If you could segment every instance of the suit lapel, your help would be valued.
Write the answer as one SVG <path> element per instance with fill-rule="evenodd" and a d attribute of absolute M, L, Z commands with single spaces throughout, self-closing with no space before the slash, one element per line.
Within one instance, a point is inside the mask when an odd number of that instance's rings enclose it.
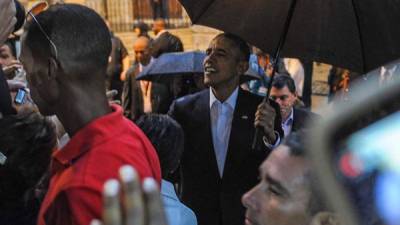
<path fill-rule="evenodd" d="M 303 126 L 303 122 L 302 118 L 303 119 L 301 115 L 300 116 L 301 112 L 295 108 L 293 108 L 293 116 L 292 131 L 296 131 L 300 129 L 299 128 Z"/>
<path fill-rule="evenodd" d="M 209 103 L 210 101 L 210 93 L 208 88 L 207 90 L 203 91 L 195 104 L 195 107 L 193 111 L 193 115 L 195 123 L 195 126 L 199 135 L 204 138 L 201 139 L 205 141 L 204 145 L 201 149 L 205 150 L 204 154 L 206 154 L 208 159 L 212 161 L 213 168 L 211 168 L 214 173 L 219 177 L 218 167 L 214 148 L 211 128 L 210 109 Z"/>
<path fill-rule="evenodd" d="M 247 103 L 245 94 L 243 93 L 244 91 L 239 88 L 239 92 L 238 97 L 236 104 L 232 121 L 231 131 L 230 135 L 229 142 L 225 164 L 224 168 L 223 177 L 232 172 L 242 160 L 246 158 L 246 152 L 249 149 L 245 147 L 242 147 L 247 145 L 243 145 L 242 143 L 247 141 L 244 134 L 250 132 L 248 129 L 249 123 L 253 123 L 252 119 L 255 115 L 249 115 L 249 110 L 246 108 L 251 107 Z"/>

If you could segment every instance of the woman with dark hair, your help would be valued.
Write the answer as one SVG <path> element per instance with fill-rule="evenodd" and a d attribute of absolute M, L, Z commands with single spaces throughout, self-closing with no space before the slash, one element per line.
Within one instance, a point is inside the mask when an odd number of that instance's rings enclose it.
<path fill-rule="evenodd" d="M 37 113 L 33 112 L 24 112 L 17 115 L 8 116 L 0 119 L 0 197 L 0 224 L 15 225 L 30 225 L 36 224 L 37 216 L 40 205 L 40 200 L 38 197 L 38 191 L 36 188 L 38 184 L 48 170 L 52 151 L 56 145 L 56 137 L 52 123 Z"/>
<path fill-rule="evenodd" d="M 149 27 L 146 23 L 142 22 L 140 22 L 134 25 L 134 32 L 137 36 L 138 38 L 143 36 L 149 38 L 151 41 L 151 39 L 148 33 L 149 29 Z"/>
<path fill-rule="evenodd" d="M 173 119 L 167 115 L 153 114 L 145 114 L 135 122 L 139 126 L 149 139 L 156 151 L 160 162 L 162 175 L 161 194 L 167 218 L 169 222 L 168 224 L 179 225 L 197 225 L 197 220 L 193 211 L 181 203 L 175 192 L 174 185 L 168 181 L 172 179 L 179 166 L 183 151 L 184 145 L 184 133 L 180 125 Z"/>

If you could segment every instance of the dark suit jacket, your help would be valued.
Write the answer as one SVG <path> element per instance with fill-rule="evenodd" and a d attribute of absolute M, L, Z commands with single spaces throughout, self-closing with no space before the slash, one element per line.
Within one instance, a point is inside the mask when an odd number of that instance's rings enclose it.
<path fill-rule="evenodd" d="M 124 82 L 122 97 L 122 108 L 123 106 L 125 116 L 134 121 L 140 117 L 144 113 L 143 104 L 143 98 L 142 91 L 140 87 L 140 81 L 137 81 L 136 78 L 139 73 L 139 64 L 135 63 L 127 72 L 126 80 Z M 169 107 L 173 100 L 173 96 L 169 89 L 167 85 L 155 82 L 153 82 L 152 85 L 151 93 L 152 113 L 160 113 L 164 114 L 168 112 Z"/>
<path fill-rule="evenodd" d="M 263 98 L 240 89 L 234 113 L 227 155 L 222 180 L 219 174 L 213 146 L 211 129 L 209 99 L 210 99 L 209 88 L 200 92 L 180 98 L 172 104 L 169 114 L 178 121 L 184 130 L 185 138 L 185 147 L 181 162 L 182 201 L 195 212 L 199 225 L 243 225 L 245 209 L 241 203 L 242 195 L 256 185 L 259 165 L 270 154 L 270 149 L 265 148 L 263 152 L 250 150 L 255 130 L 254 125 L 255 114 L 257 107 L 261 102 Z M 274 102 L 278 117 L 275 121 L 275 126 L 282 137 L 281 121 L 279 111 L 279 106 Z"/>
<path fill-rule="evenodd" d="M 306 128 L 309 126 L 309 122 L 313 120 L 319 119 L 319 115 L 316 114 L 307 110 L 302 109 L 298 108 L 294 108 L 293 114 L 293 118 L 292 131 L 293 132 Z"/>
<path fill-rule="evenodd" d="M 176 36 L 168 32 L 164 32 L 157 38 L 152 42 L 152 55 L 154 58 L 158 58 L 161 54 L 165 53 L 174 52 L 180 52 L 184 51 L 183 45 L 180 39 Z"/>

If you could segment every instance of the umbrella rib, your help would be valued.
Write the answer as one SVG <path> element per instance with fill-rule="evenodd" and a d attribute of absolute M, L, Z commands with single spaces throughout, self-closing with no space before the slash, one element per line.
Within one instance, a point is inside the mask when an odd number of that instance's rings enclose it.
<path fill-rule="evenodd" d="M 194 19 L 193 17 L 192 23 L 194 24 L 197 24 L 198 19 L 210 8 L 210 6 L 214 4 L 215 2 L 214 0 L 210 0 L 210 3 L 200 11 L 202 12 L 198 14 L 198 17 L 197 15 Z"/>
<path fill-rule="evenodd" d="M 367 72 L 366 65 L 365 54 L 364 49 L 364 45 L 361 30 L 360 23 L 360 19 L 358 13 L 358 8 L 356 6 L 355 0 L 351 0 L 353 8 L 355 15 L 357 27 L 358 32 L 359 36 L 360 46 L 362 61 L 362 73 L 366 73 Z"/>

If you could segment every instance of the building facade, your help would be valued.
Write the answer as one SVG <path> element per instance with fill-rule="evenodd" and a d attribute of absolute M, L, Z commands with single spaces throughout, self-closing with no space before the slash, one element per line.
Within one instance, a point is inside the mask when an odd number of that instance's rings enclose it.
<path fill-rule="evenodd" d="M 85 5 L 93 9 L 103 17 L 107 19 L 109 22 L 113 31 L 118 32 L 127 32 L 132 31 L 134 24 L 138 22 L 144 22 L 151 25 L 153 21 L 153 12 L 151 6 L 151 0 L 48 0 L 49 3 L 63 2 L 81 4 Z M 170 28 L 178 28 L 190 26 L 190 20 L 178 0 L 163 0 L 168 3 L 166 7 L 168 12 L 167 23 Z M 31 0 L 20 0 L 28 9 L 35 1 Z"/>

